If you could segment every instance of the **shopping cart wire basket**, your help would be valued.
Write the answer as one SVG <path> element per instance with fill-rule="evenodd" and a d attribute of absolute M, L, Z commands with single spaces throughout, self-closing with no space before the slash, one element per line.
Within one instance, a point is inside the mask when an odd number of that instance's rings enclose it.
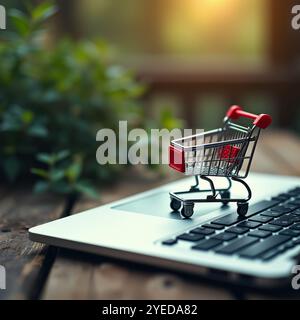
<path fill-rule="evenodd" d="M 171 204 L 170 202 L 171 209 L 175 212 L 180 211 L 183 218 L 188 218 L 192 216 L 194 212 L 194 204 L 204 202 L 219 202 L 223 205 L 227 205 L 231 202 L 237 202 L 237 214 L 244 216 L 248 211 L 248 201 L 251 199 L 252 193 L 250 188 L 244 180 L 248 175 L 259 136 L 262 129 L 266 129 L 272 122 L 272 118 L 266 114 L 255 115 L 244 111 L 238 106 L 232 106 L 228 111 L 224 119 L 222 128 L 178 139 L 171 141 L 169 149 L 169 163 L 170 167 L 187 175 L 191 175 L 195 176 L 196 183 L 188 191 L 174 192 L 170 192 Z M 245 188 L 248 195 L 244 198 L 231 198 L 230 190 L 232 186 L 232 181 L 241 183 Z M 227 179 L 228 183 L 228 187 L 223 189 L 216 189 L 213 180 L 209 177 L 223 177 Z M 252 119 L 254 123 L 250 126 L 246 126 L 236 123 L 241 117 Z M 199 188 L 199 179 L 203 179 L 209 183 L 211 189 L 203 190 Z M 185 199 L 183 196 L 188 194 L 195 194 L 199 197 Z M 209 192 L 209 195 L 204 198 L 198 194 Z"/>

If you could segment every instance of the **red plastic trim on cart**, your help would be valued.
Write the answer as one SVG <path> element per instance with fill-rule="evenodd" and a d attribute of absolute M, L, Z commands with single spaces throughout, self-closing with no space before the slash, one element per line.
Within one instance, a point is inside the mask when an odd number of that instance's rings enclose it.
<path fill-rule="evenodd" d="M 253 125 L 254 125 L 262 129 L 265 129 L 272 124 L 272 118 L 271 116 L 267 114 L 263 114 L 257 115 L 243 111 L 241 107 L 237 106 L 232 106 L 228 111 L 226 115 L 229 119 L 235 120 L 239 119 L 241 117 L 249 118 L 254 120 Z"/>
<path fill-rule="evenodd" d="M 174 169 L 180 172 L 184 173 L 185 171 L 184 150 L 180 150 L 175 147 L 171 145 L 170 147 L 169 145 L 169 166 Z"/>

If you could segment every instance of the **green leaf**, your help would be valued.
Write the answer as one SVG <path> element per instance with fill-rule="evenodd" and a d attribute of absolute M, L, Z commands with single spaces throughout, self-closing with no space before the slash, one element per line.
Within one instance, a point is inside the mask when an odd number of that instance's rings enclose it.
<path fill-rule="evenodd" d="M 70 155 L 70 151 L 66 150 L 62 150 L 64 151 L 61 151 L 55 154 L 55 158 L 56 162 L 61 161 L 69 157 Z"/>
<path fill-rule="evenodd" d="M 8 181 L 14 182 L 16 179 L 19 173 L 21 168 L 20 163 L 16 157 L 9 157 L 3 160 L 3 166 L 4 172 L 7 177 L 10 180 Z"/>
<path fill-rule="evenodd" d="M 85 182 L 80 182 L 75 185 L 75 190 L 89 197 L 90 198 L 95 199 L 99 199 L 99 194 L 95 188 L 94 188 L 89 184 Z"/>
<path fill-rule="evenodd" d="M 37 159 L 41 162 L 47 164 L 51 164 L 53 161 L 53 155 L 44 153 L 40 153 L 37 155 Z"/>
<path fill-rule="evenodd" d="M 82 170 L 82 166 L 80 162 L 75 162 L 77 163 L 74 163 L 67 169 L 65 173 L 67 178 L 68 178 L 70 182 L 74 182 L 78 179 L 80 175 Z"/>
<path fill-rule="evenodd" d="M 38 124 L 34 124 L 28 128 L 28 134 L 33 137 L 43 138 L 48 136 L 48 131 L 46 127 L 42 125 Z"/>
<path fill-rule="evenodd" d="M 169 130 L 171 130 L 175 128 L 182 128 L 183 126 L 183 125 L 182 121 L 178 120 L 179 119 L 174 118 L 173 114 L 172 109 L 171 107 L 169 107 L 162 109 L 162 111 L 160 113 L 160 118 L 161 126 L 168 129 Z"/>
<path fill-rule="evenodd" d="M 50 179 L 52 182 L 56 182 L 62 179 L 63 177 L 64 179 L 65 174 L 64 170 L 56 169 L 52 170 L 51 171 L 49 174 Z"/>
<path fill-rule="evenodd" d="M 33 21 L 36 23 L 39 23 L 45 21 L 52 16 L 57 12 L 57 7 L 52 3 L 54 2 L 44 2 L 42 3 L 33 9 L 32 14 Z"/>
<path fill-rule="evenodd" d="M 20 11 L 16 9 L 12 9 L 11 11 L 10 9 L 9 15 L 11 19 L 14 26 L 18 32 L 21 36 L 27 36 L 30 32 L 30 22 L 28 18 Z"/>
<path fill-rule="evenodd" d="M 35 184 L 34 189 L 34 193 L 38 193 L 37 194 L 45 192 L 48 190 L 49 190 L 50 185 L 49 184 L 47 181 L 39 181 Z"/>
<path fill-rule="evenodd" d="M 50 165 L 54 165 L 58 162 L 59 162 L 65 159 L 69 156 L 70 152 L 67 150 L 66 150 L 56 153 L 53 154 L 41 153 L 37 155 L 37 159 L 41 162 Z"/>
<path fill-rule="evenodd" d="M 46 170 L 38 168 L 32 168 L 31 171 L 31 173 L 36 175 L 45 179 L 49 179 L 49 174 Z"/>
<path fill-rule="evenodd" d="M 0 124 L 0 131 L 6 132 L 11 131 L 17 131 L 21 129 L 21 125 L 16 121 L 13 120 L 15 119 L 4 119 L 2 124 Z"/>
<path fill-rule="evenodd" d="M 34 117 L 33 113 L 30 111 L 24 111 L 22 114 L 22 119 L 23 123 L 28 124 L 30 124 L 32 121 Z"/>

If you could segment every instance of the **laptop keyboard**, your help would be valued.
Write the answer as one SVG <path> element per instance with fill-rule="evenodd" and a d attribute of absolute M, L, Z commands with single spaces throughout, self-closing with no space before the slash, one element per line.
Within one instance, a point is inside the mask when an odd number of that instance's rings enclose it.
<path fill-rule="evenodd" d="M 246 217 L 239 217 L 236 212 L 221 217 L 192 229 L 187 232 L 166 240 L 162 242 L 163 245 L 175 247 L 179 242 L 183 241 L 191 244 L 190 249 L 197 251 L 212 251 L 219 254 L 226 255 L 237 255 L 246 259 L 259 259 L 265 261 L 271 260 L 281 254 L 300 245 L 300 186 L 285 193 L 281 193 L 270 200 L 265 200 L 252 205 L 249 209 Z"/>

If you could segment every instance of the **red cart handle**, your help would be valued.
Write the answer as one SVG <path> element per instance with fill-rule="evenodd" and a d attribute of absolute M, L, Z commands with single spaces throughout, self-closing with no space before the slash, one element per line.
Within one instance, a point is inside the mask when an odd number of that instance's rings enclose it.
<path fill-rule="evenodd" d="M 254 120 L 253 125 L 254 125 L 262 129 L 266 129 L 272 122 L 272 118 L 271 116 L 267 114 L 263 114 L 257 115 L 243 111 L 241 107 L 237 106 L 232 106 L 228 111 L 225 117 L 235 120 L 239 119 L 241 117 L 245 117 Z"/>

